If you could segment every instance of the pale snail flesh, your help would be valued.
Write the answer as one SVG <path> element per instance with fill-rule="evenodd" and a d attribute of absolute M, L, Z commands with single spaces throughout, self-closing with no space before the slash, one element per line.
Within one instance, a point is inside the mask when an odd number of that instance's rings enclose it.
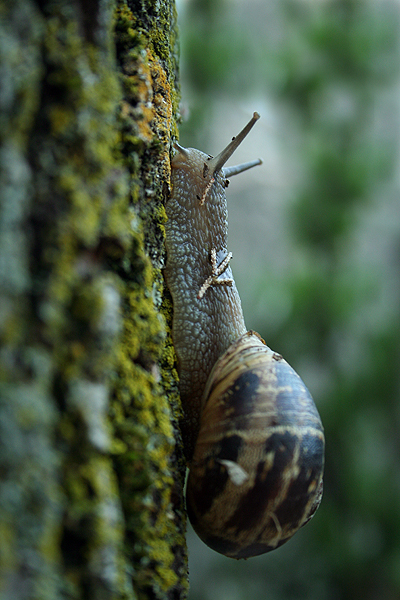
<path fill-rule="evenodd" d="M 313 516 L 321 500 L 324 459 L 324 437 L 322 424 L 313 400 L 301 379 L 282 357 L 270 350 L 256 332 L 247 332 L 238 293 L 229 263 L 231 256 L 227 248 L 226 178 L 258 164 L 260 160 L 229 168 L 222 167 L 259 118 L 256 112 L 247 125 L 215 159 L 197 150 L 175 145 L 177 152 L 172 161 L 172 195 L 167 204 L 166 243 L 167 254 L 166 279 L 174 304 L 173 339 L 177 355 L 183 411 L 182 432 L 189 469 L 186 498 L 189 517 L 200 538 L 214 550 L 233 558 L 246 558 L 267 552 L 282 545 Z"/>

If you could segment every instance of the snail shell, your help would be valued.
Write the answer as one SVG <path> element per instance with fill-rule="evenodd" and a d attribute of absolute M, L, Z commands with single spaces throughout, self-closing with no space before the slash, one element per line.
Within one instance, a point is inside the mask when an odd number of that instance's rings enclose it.
<path fill-rule="evenodd" d="M 245 558 L 267 552 L 282 545 L 313 516 L 321 501 L 324 458 L 324 437 L 322 423 L 312 398 L 301 379 L 282 357 L 268 348 L 257 333 L 250 331 L 235 341 L 216 363 L 211 373 L 203 395 L 200 430 L 195 448 L 187 485 L 187 504 L 190 521 L 200 538 L 214 550 L 230 557 Z"/>

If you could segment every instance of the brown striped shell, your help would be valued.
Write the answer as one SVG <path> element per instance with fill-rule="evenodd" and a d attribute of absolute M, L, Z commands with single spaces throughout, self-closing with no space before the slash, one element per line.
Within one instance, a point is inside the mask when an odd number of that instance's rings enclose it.
<path fill-rule="evenodd" d="M 246 558 L 267 552 L 282 545 L 313 516 L 321 501 L 324 458 L 324 436 L 322 423 L 312 398 L 301 379 L 282 357 L 268 348 L 258 334 L 250 331 L 233 343 L 217 362 L 210 376 L 204 393 L 200 429 L 191 464 L 187 487 L 187 504 L 190 521 L 200 538 L 213 549 L 229 557 Z"/>

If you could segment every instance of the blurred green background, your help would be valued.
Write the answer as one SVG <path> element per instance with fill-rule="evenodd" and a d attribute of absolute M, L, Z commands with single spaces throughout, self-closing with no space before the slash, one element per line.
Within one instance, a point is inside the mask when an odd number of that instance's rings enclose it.
<path fill-rule="evenodd" d="M 189 535 L 191 600 L 348 600 L 400 600 L 400 213 L 399 190 L 400 81 L 399 42 L 400 2 L 392 0 L 182 0 L 177 2 L 180 22 L 182 72 L 181 143 L 216 155 L 242 127 L 256 109 L 262 117 L 229 164 L 263 156 L 264 165 L 232 179 L 228 192 L 229 222 L 229 248 L 234 254 L 232 265 L 243 304 L 247 327 L 257 330 L 274 350 L 281 353 L 301 375 L 315 399 L 325 427 L 327 444 L 324 498 L 315 518 L 281 549 L 261 557 L 239 562 L 219 556 L 201 543 L 194 534 Z"/>

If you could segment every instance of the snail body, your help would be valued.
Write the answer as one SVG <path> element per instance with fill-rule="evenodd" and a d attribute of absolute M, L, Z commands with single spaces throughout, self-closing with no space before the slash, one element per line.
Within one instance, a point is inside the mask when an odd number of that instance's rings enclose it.
<path fill-rule="evenodd" d="M 260 160 L 230 168 L 222 167 L 260 117 L 255 112 L 253 118 L 216 158 L 196 150 L 175 145 L 177 152 L 172 161 L 172 196 L 167 204 L 166 245 L 167 252 L 166 279 L 174 304 L 173 339 L 178 361 L 181 397 L 183 409 L 182 434 L 190 471 L 187 486 L 187 509 L 193 527 L 206 544 L 220 553 L 236 558 L 245 558 L 266 552 L 281 545 L 312 517 L 321 500 L 324 453 L 323 428 L 315 405 L 306 387 L 295 371 L 254 332 L 247 332 L 239 296 L 229 263 L 231 256 L 227 247 L 227 205 L 225 191 L 228 177 L 259 164 Z"/>

